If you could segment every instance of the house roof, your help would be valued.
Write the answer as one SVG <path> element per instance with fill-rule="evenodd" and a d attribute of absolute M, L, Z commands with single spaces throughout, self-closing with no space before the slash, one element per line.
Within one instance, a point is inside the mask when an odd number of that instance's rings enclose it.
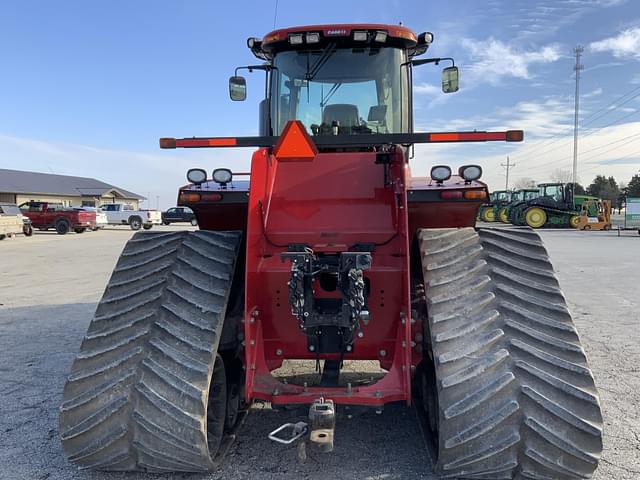
<path fill-rule="evenodd" d="M 4 169 L 0 169 L 0 192 L 27 194 L 47 194 L 71 196 L 101 196 L 107 193 L 115 193 L 123 198 L 143 200 L 145 197 L 107 183 L 91 178 L 61 175 L 45 173 Z"/>

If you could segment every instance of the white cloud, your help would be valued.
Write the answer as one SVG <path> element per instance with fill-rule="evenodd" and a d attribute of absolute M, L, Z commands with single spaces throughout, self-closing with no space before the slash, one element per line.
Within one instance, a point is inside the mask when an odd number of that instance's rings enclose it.
<path fill-rule="evenodd" d="M 614 56 L 619 58 L 634 57 L 640 59 L 640 27 L 625 29 L 617 35 L 590 44 L 591 51 L 600 52 L 611 52 Z"/>
<path fill-rule="evenodd" d="M 456 119 L 450 119 L 440 122 L 435 122 L 431 119 L 424 121 L 417 120 L 417 131 L 492 129 L 523 129 L 528 137 L 548 137 L 567 131 L 571 131 L 573 127 L 574 99 L 569 96 L 551 96 L 538 100 L 526 100 L 507 107 L 500 107 L 488 114 L 472 116 Z"/>
<path fill-rule="evenodd" d="M 433 96 L 442 94 L 441 90 L 442 89 L 435 85 L 427 83 L 420 83 L 413 86 L 413 93 L 419 95 L 426 95 Z"/>
<path fill-rule="evenodd" d="M 582 98 L 589 98 L 601 95 L 603 93 L 603 89 L 600 87 L 599 87 L 589 92 L 588 92 L 582 95 Z"/>
<path fill-rule="evenodd" d="M 462 42 L 463 47 L 469 52 L 472 64 L 467 68 L 475 81 L 487 82 L 491 84 L 498 84 L 503 77 L 513 77 L 523 79 L 530 79 L 534 76 L 531 72 L 532 66 L 554 62 L 561 58 L 559 46 L 554 44 L 544 46 L 537 50 L 521 50 L 499 40 L 492 38 L 485 40 L 476 40 L 465 38 Z"/>

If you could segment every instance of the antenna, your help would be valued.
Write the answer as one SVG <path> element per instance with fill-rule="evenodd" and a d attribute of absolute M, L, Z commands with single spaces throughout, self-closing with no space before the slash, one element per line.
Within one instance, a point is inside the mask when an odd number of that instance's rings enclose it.
<path fill-rule="evenodd" d="M 573 207 L 575 210 L 575 187 L 577 180 L 578 145 L 578 134 L 579 112 L 579 92 L 580 72 L 585 68 L 580 62 L 581 56 L 585 48 L 578 44 L 574 50 L 576 58 L 574 69 L 576 73 L 575 94 L 574 132 L 573 170 L 572 177 L 572 187 Z"/>
<path fill-rule="evenodd" d="M 274 30 L 276 27 L 277 14 L 278 8 L 278 0 L 275 0 L 274 16 L 273 25 Z"/>

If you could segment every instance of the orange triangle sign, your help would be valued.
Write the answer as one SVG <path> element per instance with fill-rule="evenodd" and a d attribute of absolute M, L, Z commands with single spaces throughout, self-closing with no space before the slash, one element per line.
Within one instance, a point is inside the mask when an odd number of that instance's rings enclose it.
<path fill-rule="evenodd" d="M 319 154 L 314 142 L 308 134 L 302 122 L 298 120 L 294 120 L 287 123 L 277 144 L 274 149 L 274 156 L 280 161 L 311 161 Z"/>

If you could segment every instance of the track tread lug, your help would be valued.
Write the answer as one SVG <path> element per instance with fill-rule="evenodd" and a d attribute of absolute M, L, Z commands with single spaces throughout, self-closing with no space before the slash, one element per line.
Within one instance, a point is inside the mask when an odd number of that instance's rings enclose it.
<path fill-rule="evenodd" d="M 420 230 L 418 235 L 423 271 L 427 316 L 425 329 L 435 362 L 440 444 L 436 472 L 442 479 L 581 479 L 590 477 L 597 465 L 602 447 L 602 418 L 594 382 L 568 308 L 545 249 L 537 233 L 528 227 L 473 230 L 469 228 Z"/>
<path fill-rule="evenodd" d="M 180 471 L 197 472 L 213 468 L 207 436 L 207 402 L 210 379 L 219 342 L 241 238 L 239 233 L 197 231 L 169 233 L 136 233 L 126 245 L 94 316 L 66 384 L 60 409 L 60 426 L 63 448 L 69 459 L 84 469 L 153 471 L 158 472 Z"/>

